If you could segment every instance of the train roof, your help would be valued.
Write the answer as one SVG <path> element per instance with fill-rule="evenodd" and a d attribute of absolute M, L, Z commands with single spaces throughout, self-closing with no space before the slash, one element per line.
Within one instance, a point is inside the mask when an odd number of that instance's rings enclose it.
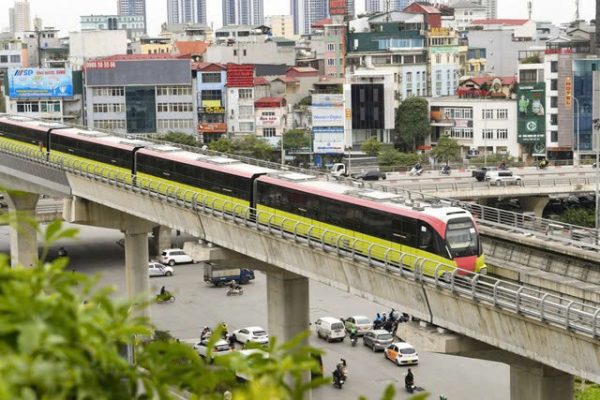
<path fill-rule="evenodd" d="M 445 223 L 458 216 L 470 217 L 469 213 L 463 209 L 446 204 L 435 204 L 407 198 L 399 194 L 394 193 L 356 187 L 352 187 L 336 182 L 321 180 L 314 176 L 305 174 L 284 172 L 272 174 L 258 179 L 262 181 L 335 199 L 356 205 L 379 209 L 388 212 L 420 219 L 427 221 L 443 235 L 445 228 L 439 225 L 440 220 Z"/>
<path fill-rule="evenodd" d="M 29 128 L 34 129 L 46 131 L 51 128 L 68 128 L 70 127 L 59 122 L 38 120 L 30 117 L 19 115 L 11 115 L 5 114 L 0 116 L 0 122 L 5 122 L 20 126 Z"/>

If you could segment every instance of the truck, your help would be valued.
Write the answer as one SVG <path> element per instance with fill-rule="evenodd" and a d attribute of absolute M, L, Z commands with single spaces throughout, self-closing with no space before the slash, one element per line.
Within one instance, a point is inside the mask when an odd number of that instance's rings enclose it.
<path fill-rule="evenodd" d="M 254 271 L 249 269 L 236 267 L 229 267 L 221 266 L 215 263 L 207 262 L 204 265 L 204 280 L 206 283 L 210 283 L 216 286 L 222 286 L 234 281 L 240 284 L 246 284 L 251 280 L 255 279 Z"/>
<path fill-rule="evenodd" d="M 340 162 L 334 163 L 331 167 L 330 172 L 335 178 L 350 177 L 356 177 L 367 172 L 376 171 L 380 171 L 376 157 L 357 157 L 355 158 L 345 158 Z"/>

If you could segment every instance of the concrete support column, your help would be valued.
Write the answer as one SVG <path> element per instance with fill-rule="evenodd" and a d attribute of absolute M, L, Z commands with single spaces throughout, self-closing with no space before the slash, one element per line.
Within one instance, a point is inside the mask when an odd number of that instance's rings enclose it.
<path fill-rule="evenodd" d="M 9 210 L 12 214 L 10 219 L 11 235 L 10 250 L 12 267 L 19 265 L 27 267 L 33 267 L 37 265 L 38 261 L 38 256 L 37 235 L 34 222 L 36 207 L 39 198 L 38 194 L 22 192 L 6 193 L 6 199 Z"/>
<path fill-rule="evenodd" d="M 547 399 L 560 400 L 572 400 L 574 397 L 574 379 L 572 375 L 566 373 L 544 365 L 540 364 L 532 368 L 530 365 L 510 364 L 510 386 L 511 400 L 543 400 Z"/>
<path fill-rule="evenodd" d="M 301 332 L 309 329 L 309 279 L 296 274 L 282 270 L 277 270 L 273 272 L 267 271 L 268 328 L 271 335 L 276 336 L 279 342 L 287 341 L 291 339 Z"/>
<path fill-rule="evenodd" d="M 151 250 L 151 256 L 157 256 L 161 254 L 162 250 L 167 249 L 172 247 L 172 229 L 166 226 L 157 226 L 152 229 L 152 232 L 154 240 L 154 245 Z"/>
<path fill-rule="evenodd" d="M 139 223 L 129 222 L 123 231 L 125 235 L 125 266 L 126 282 L 128 297 L 132 299 L 144 293 L 148 293 L 149 287 L 148 260 L 148 239 L 149 227 L 147 223 L 143 222 Z M 149 307 L 140 310 L 141 315 L 149 317 Z"/>
<path fill-rule="evenodd" d="M 520 197 L 519 202 L 523 211 L 534 212 L 537 217 L 541 218 L 543 213 L 544 209 L 549 202 L 549 196 L 532 196 L 530 197 Z"/>

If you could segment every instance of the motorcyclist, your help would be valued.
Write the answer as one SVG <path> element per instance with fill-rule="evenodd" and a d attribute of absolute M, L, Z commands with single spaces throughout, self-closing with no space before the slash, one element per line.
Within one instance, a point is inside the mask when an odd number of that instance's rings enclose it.
<path fill-rule="evenodd" d="M 410 393 L 412 393 L 414 390 L 414 376 L 412 373 L 411 369 L 409 368 L 407 373 L 405 377 L 405 384 L 406 390 Z"/>
<path fill-rule="evenodd" d="M 357 329 L 355 325 L 352 325 L 350 329 L 350 340 L 353 341 L 357 339 Z"/>
<path fill-rule="evenodd" d="M 207 326 L 205 326 L 202 331 L 200 337 L 201 341 L 202 340 L 209 337 L 212 333 L 211 329 Z"/>
<path fill-rule="evenodd" d="M 162 286 L 160 290 L 159 296 L 163 297 L 167 292 L 165 286 Z"/>
<path fill-rule="evenodd" d="M 448 164 L 444 164 L 446 165 L 443 165 L 442 169 L 442 173 L 445 174 L 449 174 L 450 170 L 450 166 Z"/>

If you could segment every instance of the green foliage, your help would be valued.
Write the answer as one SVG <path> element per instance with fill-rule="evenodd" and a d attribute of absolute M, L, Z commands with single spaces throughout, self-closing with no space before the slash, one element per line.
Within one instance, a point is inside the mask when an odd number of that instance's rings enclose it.
<path fill-rule="evenodd" d="M 436 147 L 431 151 L 431 155 L 437 158 L 439 161 L 446 162 L 457 160 L 461 158 L 460 146 L 457 141 L 453 139 L 447 135 L 442 135 L 439 139 Z"/>
<path fill-rule="evenodd" d="M 422 140 L 430 134 L 430 122 L 428 106 L 428 102 L 424 98 L 418 97 L 410 97 L 402 102 L 396 111 L 395 128 L 397 135 L 396 143 L 405 150 L 414 151 L 416 148 L 416 143 Z"/>
<path fill-rule="evenodd" d="M 593 228 L 595 225 L 595 213 L 594 211 L 582 208 L 569 208 L 558 217 L 559 221 L 570 224 L 585 227 L 589 227 Z"/>
<path fill-rule="evenodd" d="M 182 144 L 190 146 L 198 146 L 198 142 L 194 136 L 186 133 L 180 132 L 174 132 L 172 131 L 161 137 L 163 140 L 171 142 L 176 143 Z"/>
<path fill-rule="evenodd" d="M 362 143 L 360 148 L 362 152 L 366 153 L 367 156 L 375 157 L 379 155 L 382 146 L 380 142 L 378 141 L 376 137 L 372 137 Z"/>
<path fill-rule="evenodd" d="M 527 57 L 521 61 L 521 64 L 528 64 L 541 63 L 541 61 L 539 55 L 534 55 Z"/>
<path fill-rule="evenodd" d="M 288 150 L 297 149 L 310 148 L 310 137 L 306 133 L 304 129 L 293 129 L 286 132 L 283 136 L 283 143 L 284 149 Z"/>
<path fill-rule="evenodd" d="M 6 111 L 6 100 L 4 96 L 0 90 L 0 113 L 5 113 Z"/>
<path fill-rule="evenodd" d="M 490 153 L 486 155 L 488 156 L 483 155 L 477 156 L 479 157 L 474 157 L 470 159 L 470 165 L 479 165 L 484 166 L 484 164 L 490 166 L 498 165 L 504 161 L 510 166 L 513 159 L 510 155 L 504 154 Z"/>
<path fill-rule="evenodd" d="M 298 105 L 303 106 L 308 106 L 312 105 L 312 96 L 310 95 L 301 99 L 298 103 Z"/>
<path fill-rule="evenodd" d="M 234 149 L 234 153 L 260 159 L 267 160 L 271 159 L 273 149 L 270 144 L 254 135 L 247 135 L 241 138 L 237 138 L 233 140 Z"/>
<path fill-rule="evenodd" d="M 575 389 L 575 400 L 600 400 L 600 385 L 594 383 L 590 383 L 586 382 L 582 385 L 576 378 Z"/>
<path fill-rule="evenodd" d="M 221 137 L 220 139 L 216 141 L 212 141 L 208 144 L 208 148 L 211 150 L 223 153 L 232 153 L 234 148 L 233 144 L 231 140 L 225 137 Z"/>
<path fill-rule="evenodd" d="M 412 166 L 421 160 L 419 155 L 415 153 L 402 153 L 392 149 L 386 149 L 380 154 L 378 158 L 378 162 L 380 166 L 403 166 L 405 167 Z"/>

